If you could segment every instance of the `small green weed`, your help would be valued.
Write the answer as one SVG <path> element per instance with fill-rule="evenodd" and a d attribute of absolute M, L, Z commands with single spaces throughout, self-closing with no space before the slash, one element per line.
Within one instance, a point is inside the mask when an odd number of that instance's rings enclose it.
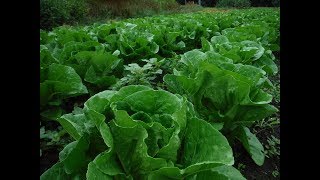
<path fill-rule="evenodd" d="M 265 146 L 265 154 L 267 158 L 275 157 L 276 156 L 280 156 L 280 139 L 277 138 L 272 135 L 270 136 L 272 137 L 268 137 L 267 142 L 267 144 Z"/>
<path fill-rule="evenodd" d="M 238 163 L 237 168 L 239 171 L 243 172 L 246 167 L 247 166 L 241 163 Z"/>

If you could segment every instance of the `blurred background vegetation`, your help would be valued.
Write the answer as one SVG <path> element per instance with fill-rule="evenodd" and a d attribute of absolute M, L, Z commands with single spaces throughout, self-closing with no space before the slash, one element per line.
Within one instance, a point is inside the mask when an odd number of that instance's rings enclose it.
<path fill-rule="evenodd" d="M 55 27 L 63 25 L 82 25 L 114 19 L 119 19 L 149 16 L 159 14 L 164 14 L 181 13 L 199 11 L 206 7 L 238 8 L 255 7 L 278 7 L 280 4 L 280 0 L 190 0 L 117 0 L 40 0 L 40 28 L 44 30 L 50 30 Z"/>

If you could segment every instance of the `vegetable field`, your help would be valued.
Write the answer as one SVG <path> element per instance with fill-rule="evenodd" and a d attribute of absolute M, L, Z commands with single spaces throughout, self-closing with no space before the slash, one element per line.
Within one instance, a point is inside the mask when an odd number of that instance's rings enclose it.
<path fill-rule="evenodd" d="M 251 9 L 233 10 L 223 12 L 202 12 L 131 19 L 87 26 L 75 27 L 61 26 L 49 32 L 40 31 L 40 132 L 41 138 L 40 157 L 44 157 L 51 151 L 59 152 L 59 158 L 42 170 L 40 178 L 44 180 L 59 179 L 86 179 L 90 180 L 121 179 L 148 179 L 152 180 L 173 179 L 197 180 L 218 179 L 249 179 L 235 166 L 237 149 L 236 144 L 242 147 L 249 158 L 258 166 L 262 166 L 267 158 L 266 149 L 256 136 L 253 127 L 279 113 L 279 107 L 272 103 L 275 95 L 273 91 L 277 86 L 271 78 L 279 75 L 278 56 L 280 49 L 280 8 L 255 8 Z"/>

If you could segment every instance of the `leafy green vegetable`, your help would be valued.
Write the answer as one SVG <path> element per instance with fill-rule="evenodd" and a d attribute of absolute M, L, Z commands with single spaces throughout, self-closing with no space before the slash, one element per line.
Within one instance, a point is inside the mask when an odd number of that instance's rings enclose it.
<path fill-rule="evenodd" d="M 70 179 L 83 178 L 83 173 L 80 171 L 86 169 L 86 166 L 88 162 L 88 158 L 86 154 L 85 154 L 89 147 L 88 135 L 84 135 L 80 140 L 73 142 L 69 144 L 60 152 L 59 156 L 60 162 L 56 164 L 43 174 L 42 174 L 40 178 L 41 180 L 52 179 Z"/>
<path fill-rule="evenodd" d="M 228 179 L 237 180 L 245 180 L 245 179 L 237 169 L 231 166 L 219 166 L 209 170 L 200 172 L 198 174 L 190 176 L 185 179 L 190 180 L 202 180 L 211 179 L 215 179 L 230 180 Z"/>
<path fill-rule="evenodd" d="M 63 116 L 58 120 L 61 124 L 77 141 L 70 143 L 60 154 L 60 162 L 42 175 L 42 178 L 49 179 L 51 175 L 56 173 L 62 177 L 74 177 L 75 172 L 80 178 L 86 174 L 87 179 L 109 179 L 115 177 L 139 179 L 158 179 L 158 177 L 166 177 L 175 179 L 194 175 L 200 172 L 221 166 L 231 166 L 234 162 L 232 150 L 224 136 L 210 124 L 196 117 L 192 108 L 192 104 L 183 97 L 175 95 L 163 90 L 154 90 L 146 86 L 127 86 L 117 91 L 104 91 L 93 96 L 86 102 L 83 110 L 84 114 L 68 114 Z M 79 159 L 73 160 L 74 156 L 79 156 Z M 221 173 L 228 177 L 228 173 Z M 82 169 L 85 165 L 88 169 Z M 85 141 L 86 146 L 82 143 Z M 81 163 L 77 162 L 81 159 Z M 102 139 L 104 143 L 101 144 Z"/>
<path fill-rule="evenodd" d="M 227 135 L 239 126 L 251 126 L 255 121 L 260 120 L 276 112 L 276 108 L 268 104 L 272 101 L 272 96 L 261 90 L 266 79 L 264 71 L 249 65 L 234 64 L 228 59 L 211 52 L 204 53 L 194 50 L 183 55 L 181 59 L 181 71 L 174 71 L 173 75 L 168 74 L 164 76 L 164 80 L 171 91 L 187 96 L 194 105 L 196 110 L 200 117 L 214 124 L 223 123 L 222 132 Z M 257 159 L 255 154 L 253 157 L 256 163 L 260 165 L 263 163 L 262 157 Z M 243 137 L 241 142 L 245 145 L 245 138 L 249 141 L 252 136 L 247 135 Z M 246 148 L 251 154 L 252 149 Z M 265 157 L 262 152 L 263 159 Z"/>
<path fill-rule="evenodd" d="M 74 70 L 74 69 L 68 66 L 53 63 L 53 64 L 49 65 L 47 69 L 43 69 L 46 71 L 46 77 L 44 81 L 40 83 L 40 105 L 43 106 L 47 105 L 49 103 L 53 104 L 55 102 L 56 105 L 60 105 L 59 99 L 60 101 L 64 98 L 75 96 L 82 94 L 88 93 L 87 88 L 82 84 L 82 80 Z"/>
<path fill-rule="evenodd" d="M 259 166 L 263 165 L 265 157 L 264 153 L 264 149 L 262 145 L 254 134 L 252 134 L 248 128 L 243 126 L 239 126 L 233 133 L 234 133 L 235 137 L 241 141 L 245 148 L 250 154 L 255 163 L 259 165 Z"/>

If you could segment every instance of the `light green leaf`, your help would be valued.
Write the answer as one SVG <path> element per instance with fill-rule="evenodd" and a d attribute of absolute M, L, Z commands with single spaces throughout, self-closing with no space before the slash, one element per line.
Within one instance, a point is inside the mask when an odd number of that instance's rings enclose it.
<path fill-rule="evenodd" d="M 219 166 L 206 171 L 203 171 L 196 173 L 198 174 L 192 175 L 187 177 L 186 180 L 205 180 L 209 179 L 226 180 L 245 180 L 245 179 L 239 171 L 235 168 L 231 166 Z"/>
<path fill-rule="evenodd" d="M 84 114 L 79 114 L 75 115 L 71 114 L 66 114 L 57 119 L 59 120 L 58 121 L 62 126 L 75 140 L 79 140 L 84 132 L 85 132 L 85 128 L 84 124 L 88 121 L 87 120 Z"/>
<path fill-rule="evenodd" d="M 232 150 L 227 140 L 219 131 L 214 128 L 208 123 L 200 119 L 195 118 L 191 118 L 188 122 L 187 127 L 186 135 L 185 135 L 184 153 L 182 161 L 185 166 L 189 166 L 197 163 L 208 162 L 219 163 L 227 165 L 233 165 L 234 162 Z"/>
<path fill-rule="evenodd" d="M 264 153 L 264 149 L 262 145 L 255 135 L 251 133 L 249 129 L 248 128 L 243 126 L 239 126 L 234 132 L 236 138 L 240 140 L 245 148 L 249 153 L 254 161 L 257 165 L 262 166 L 264 162 L 265 157 Z"/>

